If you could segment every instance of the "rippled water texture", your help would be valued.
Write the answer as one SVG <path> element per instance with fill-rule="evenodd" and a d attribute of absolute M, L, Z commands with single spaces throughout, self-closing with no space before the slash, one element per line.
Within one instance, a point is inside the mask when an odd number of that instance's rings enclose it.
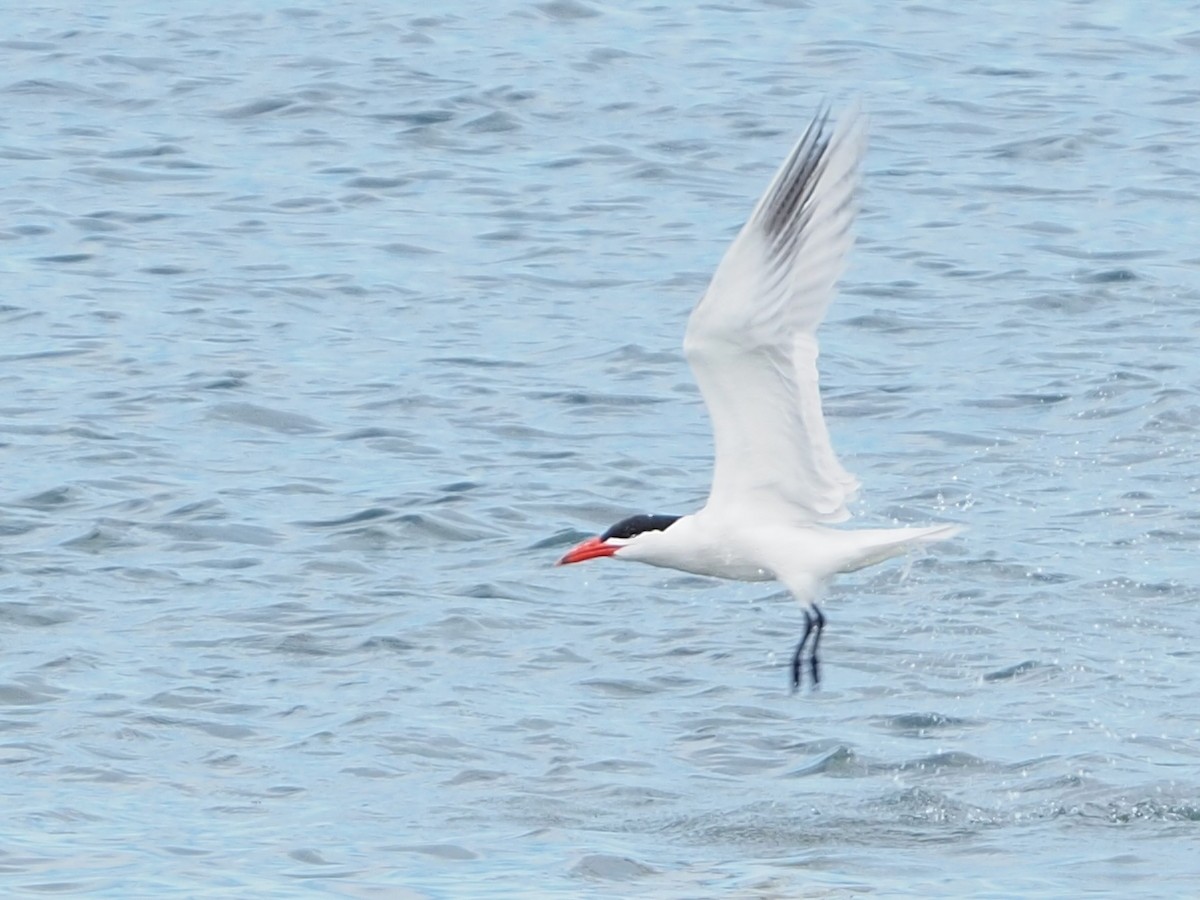
<path fill-rule="evenodd" d="M 1195 890 L 1200 819 L 1200 591 L 1197 582 L 1200 272 L 1200 8 L 1194 3 L 1009 3 L 451 4 L 414 15 L 387 4 L 255 5 L 253 15 L 141 1 L 5 12 L 2 172 L 0 686 L 0 863 L 6 895 L 459 897 L 464 896 L 1182 896 Z M 863 484 L 858 523 L 961 521 L 968 531 L 935 553 L 844 578 L 826 597 L 825 684 L 819 693 L 788 696 L 787 661 L 800 627 L 799 609 L 780 591 L 603 562 L 554 570 L 564 546 L 630 512 L 686 513 L 707 493 L 710 431 L 679 348 L 685 316 L 769 176 L 823 97 L 842 105 L 858 95 L 872 118 L 859 244 L 823 335 L 822 382 L 836 448 Z"/>

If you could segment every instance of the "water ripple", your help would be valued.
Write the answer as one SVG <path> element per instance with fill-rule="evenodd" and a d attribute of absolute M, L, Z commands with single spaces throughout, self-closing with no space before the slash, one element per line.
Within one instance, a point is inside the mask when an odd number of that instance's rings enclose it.
<path fill-rule="evenodd" d="M 89 17 L 14 4 L 6 23 L 5 261 L 0 556 L 0 755 L 8 773 L 5 883 L 10 892 L 100 896 L 289 895 L 319 890 L 387 896 L 794 896 L 826 893 L 932 896 L 1188 895 L 1194 882 L 1197 613 L 1197 321 L 1195 21 L 1187 5 L 1078 5 L 1068 17 L 1008 4 L 944 5 L 604 5 L 585 0 L 413 10 L 358 4 L 204 14 L 137 0 Z M 679 344 L 689 311 L 774 167 L 822 97 L 838 105 L 860 95 L 872 119 L 858 243 L 822 334 L 822 389 L 835 447 L 865 486 L 854 513 L 865 526 L 946 519 L 969 529 L 937 554 L 859 573 L 829 588 L 823 689 L 790 696 L 786 668 L 803 622 L 784 592 L 614 564 L 553 568 L 564 547 L 634 511 L 688 512 L 707 492 L 712 437 Z"/>

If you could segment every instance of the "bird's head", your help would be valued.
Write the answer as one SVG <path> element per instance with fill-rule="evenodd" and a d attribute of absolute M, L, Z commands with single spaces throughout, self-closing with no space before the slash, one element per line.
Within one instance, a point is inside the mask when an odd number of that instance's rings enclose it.
<path fill-rule="evenodd" d="M 678 520 L 680 516 L 639 514 L 619 521 L 602 534 L 588 539 L 575 546 L 558 561 L 557 565 L 571 564 L 594 558 L 620 555 L 623 550 L 630 548 L 631 555 L 654 544 L 671 525 Z"/>

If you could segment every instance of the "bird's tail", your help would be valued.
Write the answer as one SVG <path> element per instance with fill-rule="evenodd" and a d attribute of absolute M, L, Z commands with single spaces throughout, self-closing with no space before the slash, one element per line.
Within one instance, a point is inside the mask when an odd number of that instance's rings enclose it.
<path fill-rule="evenodd" d="M 849 538 L 840 572 L 852 572 L 873 565 L 902 554 L 919 545 L 945 540 L 962 531 L 962 526 L 954 524 L 944 524 L 934 526 L 887 529 L 871 529 L 839 532 Z"/>

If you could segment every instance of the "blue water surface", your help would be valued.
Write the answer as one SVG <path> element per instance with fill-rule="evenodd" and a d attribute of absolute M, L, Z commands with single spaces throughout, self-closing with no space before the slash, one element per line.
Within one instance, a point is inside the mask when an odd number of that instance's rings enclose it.
<path fill-rule="evenodd" d="M 1200 390 L 1200 88 L 1200 7 L 1195 3 L 641 3 L 253 4 L 239 11 L 138 0 L 6 9 L 0 163 L 4 283 L 0 307 L 0 762 L 0 865 L 6 896 L 187 897 L 953 897 L 1184 896 L 1200 876 L 1200 583 L 1197 579 Z M 830 588 L 822 690 L 791 697 L 786 665 L 801 625 L 799 608 L 775 586 L 725 583 L 617 563 L 552 568 L 565 546 L 631 512 L 686 513 L 707 495 L 712 438 L 679 346 L 687 313 L 766 182 L 818 105 L 860 102 L 871 119 L 858 245 L 822 335 L 822 388 L 835 447 L 862 483 L 857 525 L 958 521 L 968 530 L 935 552 L 864 571 Z"/>

